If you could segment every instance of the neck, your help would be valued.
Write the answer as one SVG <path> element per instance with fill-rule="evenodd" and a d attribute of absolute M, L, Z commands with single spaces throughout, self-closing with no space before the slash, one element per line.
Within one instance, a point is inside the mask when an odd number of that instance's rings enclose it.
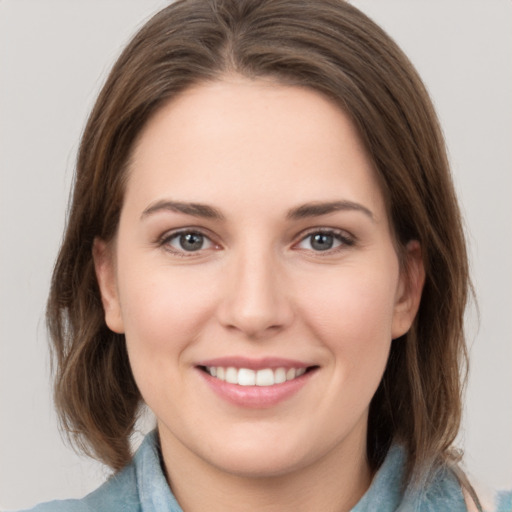
<path fill-rule="evenodd" d="M 323 457 L 282 474 L 271 476 L 249 476 L 230 473 L 212 465 L 200 457 L 193 455 L 178 441 L 164 436 L 162 443 L 162 450 L 168 482 L 183 510 L 189 512 L 236 510 L 240 512 L 253 512 L 257 511 L 274 512 L 308 512 L 315 510 L 334 512 L 348 512 L 354 507 L 369 487 L 372 478 L 366 455 L 366 439 L 352 440 L 334 448 Z"/>

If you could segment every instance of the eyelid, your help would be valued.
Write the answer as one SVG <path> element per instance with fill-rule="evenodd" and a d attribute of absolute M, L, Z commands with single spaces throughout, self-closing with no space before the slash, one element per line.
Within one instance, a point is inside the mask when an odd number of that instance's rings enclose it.
<path fill-rule="evenodd" d="M 212 249 L 216 249 L 220 248 L 220 244 L 217 243 L 209 232 L 203 228 L 192 226 L 184 227 L 166 231 L 156 239 L 156 245 L 175 255 L 182 257 L 193 257 Z M 200 249 L 196 251 L 190 251 L 180 250 L 171 246 L 169 241 L 183 234 L 197 234 L 202 236 L 210 242 L 212 246 L 204 249 Z"/>
<path fill-rule="evenodd" d="M 187 226 L 166 231 L 156 239 L 155 244 L 173 254 L 183 257 L 191 257 L 198 256 L 206 251 L 213 249 L 220 249 L 221 245 L 215 241 L 215 237 L 205 228 L 193 226 Z M 331 235 L 341 242 L 339 246 L 323 251 L 316 251 L 312 249 L 303 249 L 319 255 L 328 255 L 352 246 L 356 244 L 357 240 L 355 236 L 343 229 L 322 226 L 310 228 L 302 232 L 296 237 L 297 241 L 293 243 L 292 248 L 295 248 L 302 242 L 310 236 L 319 233 Z M 188 233 L 193 233 L 198 234 L 206 238 L 212 245 L 212 247 L 191 251 L 180 250 L 170 246 L 169 241 L 177 236 Z"/>
<path fill-rule="evenodd" d="M 355 236 L 343 229 L 326 227 L 317 227 L 313 228 L 310 228 L 299 235 L 298 241 L 293 244 L 294 248 L 309 237 L 317 233 L 331 235 L 337 240 L 341 242 L 339 246 L 323 251 L 316 251 L 312 249 L 304 249 L 319 255 L 329 255 L 345 248 L 354 246 L 356 244 L 357 240 Z"/>

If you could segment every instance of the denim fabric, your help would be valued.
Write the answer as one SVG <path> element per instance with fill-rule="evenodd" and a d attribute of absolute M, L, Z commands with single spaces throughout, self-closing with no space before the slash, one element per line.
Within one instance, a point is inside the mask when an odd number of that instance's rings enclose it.
<path fill-rule="evenodd" d="M 425 473 L 423 482 L 419 482 L 415 487 L 410 487 L 403 492 L 402 485 L 406 459 L 405 449 L 398 445 L 394 445 L 390 449 L 384 462 L 375 476 L 369 489 L 351 512 L 438 512 L 442 511 L 451 512 L 463 512 L 467 510 L 461 488 L 454 474 L 446 468 L 439 468 L 436 472 Z"/>
<path fill-rule="evenodd" d="M 183 512 L 172 493 L 168 485 L 160 463 L 156 432 L 151 432 L 145 439 L 135 456 L 131 464 L 111 478 L 98 489 L 80 500 L 55 501 L 37 506 L 30 512 Z M 409 489 L 404 493 L 400 490 L 405 460 L 405 452 L 400 446 L 396 445 L 391 447 L 383 464 L 375 476 L 369 489 L 351 512 L 438 512 L 442 511 L 457 512 L 465 512 L 466 508 L 461 489 L 455 477 L 449 470 L 443 469 L 430 476 L 427 482 L 415 489 Z"/>
<path fill-rule="evenodd" d="M 183 512 L 170 490 L 161 467 L 157 444 L 157 436 L 155 431 L 147 435 L 134 457 L 133 462 L 120 472 L 111 477 L 108 481 L 95 491 L 80 500 L 70 500 L 54 501 L 36 506 L 29 512 Z"/>
<path fill-rule="evenodd" d="M 512 491 L 501 491 L 497 493 L 497 501 L 496 506 L 497 504 L 496 512 L 512 512 Z"/>

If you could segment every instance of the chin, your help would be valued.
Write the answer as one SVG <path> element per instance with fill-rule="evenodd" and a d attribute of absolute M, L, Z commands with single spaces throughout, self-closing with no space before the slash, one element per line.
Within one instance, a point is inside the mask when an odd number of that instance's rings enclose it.
<path fill-rule="evenodd" d="M 270 449 L 265 450 L 260 448 L 246 450 L 242 452 L 230 450 L 228 453 L 224 452 L 216 465 L 219 470 L 243 478 L 267 478 L 278 477 L 290 474 L 308 464 L 307 457 L 301 455 L 295 450 L 291 453 L 283 452 Z"/>

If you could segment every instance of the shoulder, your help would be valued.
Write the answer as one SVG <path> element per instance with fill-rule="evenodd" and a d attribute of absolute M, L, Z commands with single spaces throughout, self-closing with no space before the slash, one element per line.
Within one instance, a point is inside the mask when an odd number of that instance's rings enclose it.
<path fill-rule="evenodd" d="M 406 479 L 405 471 L 407 460 L 407 452 L 404 446 L 398 444 L 391 447 L 366 496 L 366 508 L 361 506 L 361 511 L 374 510 L 375 504 L 386 504 L 385 511 L 416 512 L 437 512 L 441 511 L 460 512 L 467 512 L 466 504 L 461 486 L 455 472 L 445 464 L 441 463 L 433 464 L 426 464 L 417 470 L 414 478 L 404 487 Z"/>
<path fill-rule="evenodd" d="M 84 504 L 82 500 L 59 500 L 40 504 L 30 509 L 23 510 L 18 512 L 91 512 L 91 509 Z"/>
<path fill-rule="evenodd" d="M 103 484 L 98 488 L 83 498 L 77 499 L 58 500 L 40 504 L 29 510 L 19 512 L 136 512 L 140 512 L 140 504 L 136 471 L 136 463 L 134 458 L 131 463 L 119 472 L 113 475 Z"/>
<path fill-rule="evenodd" d="M 452 512 L 465 512 L 468 510 L 463 489 L 454 471 L 448 465 L 438 465 L 425 472 L 423 483 L 418 487 L 412 489 L 412 494 L 416 503 L 417 508 L 413 509 L 419 512 L 436 512 L 440 510 L 449 510 Z"/>
<path fill-rule="evenodd" d="M 496 490 L 478 480 L 470 482 L 471 489 L 463 488 L 463 492 L 466 502 L 468 512 L 512 512 L 512 489 L 508 490 Z M 477 504 L 479 501 L 481 509 Z"/>
<path fill-rule="evenodd" d="M 82 499 L 74 500 L 55 501 L 39 505 L 27 512 L 140 512 L 144 510 L 158 510 L 164 512 L 182 512 L 168 485 L 161 466 L 157 433 L 154 431 L 147 435 L 130 464 L 121 471 L 113 476 L 99 488 Z"/>
<path fill-rule="evenodd" d="M 138 495 L 134 468 L 132 464 L 113 476 L 96 490 L 81 499 L 58 500 L 40 504 L 24 512 L 122 512 L 140 512 Z"/>

